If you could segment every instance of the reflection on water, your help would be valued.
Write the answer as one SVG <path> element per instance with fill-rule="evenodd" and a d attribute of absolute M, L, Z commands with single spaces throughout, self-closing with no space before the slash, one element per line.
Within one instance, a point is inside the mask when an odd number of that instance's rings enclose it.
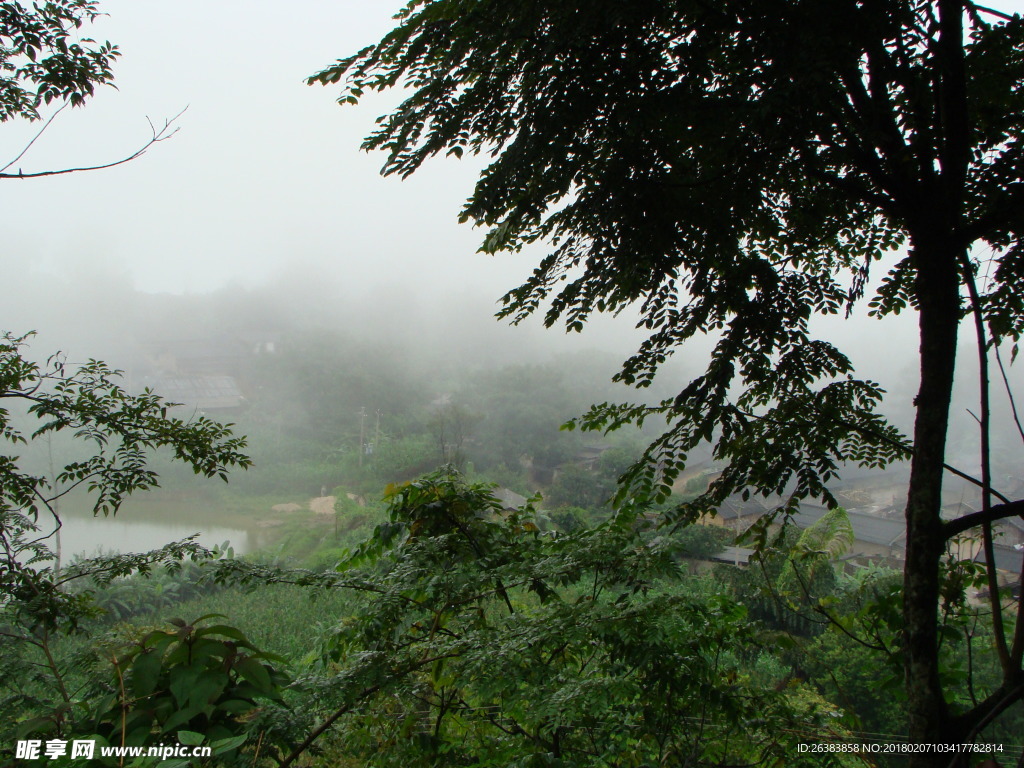
<path fill-rule="evenodd" d="M 63 522 L 60 539 L 62 559 L 66 562 L 76 555 L 89 557 L 102 553 L 135 553 L 151 551 L 198 533 L 200 544 L 210 548 L 229 542 L 236 554 L 250 553 L 265 545 L 266 530 L 258 527 L 249 515 L 226 513 L 213 501 L 178 496 L 163 492 L 154 492 L 143 497 L 128 499 L 116 516 L 93 516 L 90 498 L 83 494 L 68 496 L 61 500 L 59 513 Z M 39 522 L 43 534 L 52 531 L 53 521 L 46 513 L 40 515 Z M 45 542 L 52 551 L 56 549 L 56 540 L 52 536 Z"/>
<path fill-rule="evenodd" d="M 168 543 L 199 533 L 199 543 L 211 548 L 229 541 L 236 554 L 246 553 L 259 548 L 258 530 L 215 526 L 205 526 L 175 521 L 161 521 L 133 519 L 124 516 L 104 517 L 64 515 L 61 531 L 62 556 L 65 560 L 74 555 L 93 556 L 102 553 L 121 552 L 143 552 L 159 548 Z M 48 543 L 52 550 L 54 546 L 52 539 Z"/>

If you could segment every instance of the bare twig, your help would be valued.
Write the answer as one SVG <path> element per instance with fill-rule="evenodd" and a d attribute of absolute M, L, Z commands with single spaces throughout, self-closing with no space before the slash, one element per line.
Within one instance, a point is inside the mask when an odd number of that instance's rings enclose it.
<path fill-rule="evenodd" d="M 4 166 L 0 168 L 0 172 L 6 171 L 11 166 L 24 156 L 33 145 L 47 129 L 57 116 L 69 105 L 66 101 L 60 108 L 55 111 L 36 134 L 21 151 L 17 156 Z"/>
<path fill-rule="evenodd" d="M 997 343 L 994 347 L 996 359 L 1007 396 L 1008 397 L 1014 422 L 1022 441 L 1024 441 L 1024 431 L 1017 408 L 1015 398 L 1013 394 L 1003 362 L 998 344 Z"/>
<path fill-rule="evenodd" d="M 91 166 L 87 166 L 29 173 L 12 173 L 0 172 L 0 179 L 26 179 L 68 174 L 78 172 L 98 170 L 113 167 L 130 162 L 142 156 L 155 144 L 171 138 L 179 130 L 178 126 L 171 129 L 174 124 L 188 108 L 188 106 L 172 118 L 165 120 L 163 126 L 158 129 L 149 121 L 152 134 L 151 138 L 140 148 L 129 156 L 113 162 Z"/>

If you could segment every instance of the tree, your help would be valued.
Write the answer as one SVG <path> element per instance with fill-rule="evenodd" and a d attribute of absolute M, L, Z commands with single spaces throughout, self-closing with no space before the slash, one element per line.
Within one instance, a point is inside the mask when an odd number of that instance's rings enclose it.
<path fill-rule="evenodd" d="M 783 514 L 809 496 L 835 503 L 826 485 L 847 461 L 876 466 L 909 457 L 903 648 L 911 740 L 946 744 L 968 740 L 1024 694 L 1024 620 L 995 632 L 1004 679 L 978 706 L 953 710 L 941 680 L 938 624 L 942 563 L 949 538 L 979 526 L 990 549 L 990 522 L 1024 511 L 1024 502 L 1000 498 L 991 485 L 987 451 L 982 457 L 983 511 L 946 523 L 939 513 L 959 323 L 973 314 L 983 371 L 992 348 L 1005 339 L 1018 340 L 1024 325 L 1024 200 L 1022 128 L 1024 113 L 1024 21 L 964 0 L 863 1 L 641 0 L 637 3 L 413 0 L 385 39 L 311 77 L 310 83 L 345 83 L 340 101 L 354 103 L 366 92 L 403 84 L 412 91 L 363 144 L 389 153 L 383 173 L 409 176 L 434 154 L 488 153 L 492 156 L 461 216 L 489 229 L 481 249 L 489 253 L 545 243 L 551 248 L 525 284 L 507 294 L 501 315 L 518 322 L 546 303 L 545 322 L 579 330 L 593 312 L 617 312 L 636 303 L 649 336 L 617 376 L 626 383 L 647 387 L 663 360 L 694 335 L 710 333 L 718 339 L 707 370 L 657 407 L 601 404 L 580 423 L 600 430 L 663 416 L 669 428 L 647 451 L 647 461 L 628 475 L 619 499 L 664 497 L 691 450 L 709 440 L 726 470 L 697 501 L 680 507 L 669 519 L 691 519 L 734 492 L 784 493 Z M 920 378 L 912 440 L 906 440 L 875 412 L 883 393 L 878 384 L 856 378 L 849 360 L 835 345 L 810 333 L 811 317 L 849 311 L 864 297 L 873 265 L 904 246 L 869 305 L 878 318 L 912 307 L 920 322 Z M 949 755 L 914 754 L 911 765 L 947 765 Z M 989 417 L 985 406 L 979 416 L 986 446 Z M 983 259 L 989 279 L 978 284 Z"/>
<path fill-rule="evenodd" d="M 90 39 L 74 40 L 73 35 L 86 21 L 92 22 L 99 14 L 96 3 L 91 0 L 59 0 L 26 8 L 18 2 L 5 2 L 0 7 L 0 123 L 16 117 L 38 119 L 40 107 L 58 99 L 79 107 L 93 94 L 96 86 L 112 83 L 112 63 L 119 55 L 117 48 L 108 42 L 97 45 Z"/>
<path fill-rule="evenodd" d="M 163 449 L 201 475 L 226 479 L 230 467 L 250 467 L 245 438 L 232 436 L 231 428 L 203 417 L 186 421 L 171 414 L 170 405 L 149 390 L 133 396 L 118 385 L 119 372 L 94 359 L 73 368 L 58 354 L 41 366 L 24 354 L 29 335 L 0 335 L 0 588 L 0 638 L 5 645 L 5 662 L 34 681 L 45 678 L 48 689 L 41 702 L 29 689 L 19 692 L 11 724 L 21 737 L 34 732 L 61 736 L 70 733 L 118 737 L 121 743 L 151 743 L 173 728 L 202 727 L 204 735 L 179 729 L 182 743 L 199 744 L 213 733 L 213 755 L 233 753 L 249 736 L 239 719 L 255 707 L 254 697 L 279 699 L 282 677 L 236 629 L 221 625 L 197 628 L 178 619 L 174 632 L 154 631 L 120 660 L 114 655 L 111 680 L 95 682 L 92 701 L 83 700 L 65 684 L 67 670 L 52 653 L 51 636 L 83 630 L 80 622 L 98 612 L 90 589 L 69 590 L 70 583 L 109 584 L 117 578 L 163 567 L 175 572 L 185 559 L 211 555 L 191 538 L 148 553 L 84 558 L 63 569 L 50 543 L 61 528 L 58 500 L 75 491 L 90 494 L 94 514 L 115 514 L 129 494 L 158 486 L 158 477 L 148 466 L 150 453 Z M 54 0 L 41 4 L 0 3 L 0 123 L 14 118 L 39 119 L 39 108 L 56 100 L 65 101 L 19 155 L 0 169 L 0 178 L 31 178 L 107 167 L 131 161 L 174 133 L 168 120 L 140 150 L 121 160 L 97 166 L 15 174 L 4 172 L 21 158 L 63 108 L 82 105 L 98 85 L 110 84 L 117 47 L 85 38 L 75 41 L 73 32 L 99 15 L 93 0 Z M 25 447 L 70 432 L 79 455 L 45 474 L 31 468 L 23 453 Z M 127 696 L 121 664 L 129 666 L 135 699 Z"/>
<path fill-rule="evenodd" d="M 15 174 L 7 172 L 31 147 L 52 121 L 67 105 L 81 106 L 93 95 L 97 86 L 113 84 L 112 64 L 120 54 L 117 47 L 108 42 L 98 43 L 90 38 L 75 38 L 75 32 L 101 15 L 94 0 L 51 0 L 43 4 L 36 3 L 29 7 L 17 2 L 0 2 L 0 123 L 16 118 L 40 120 L 40 108 L 55 102 L 64 102 L 20 153 L 0 169 L 0 179 L 24 179 L 101 169 L 129 162 L 141 156 L 154 144 L 170 138 L 175 131 L 171 128 L 177 117 L 167 120 L 160 129 L 150 124 L 152 135 L 138 150 L 117 161 L 90 166 L 24 173 L 19 169 Z"/>
<path fill-rule="evenodd" d="M 48 582 L 49 569 L 32 565 L 54 559 L 46 542 L 48 535 L 38 538 L 41 511 L 48 511 L 57 532 L 61 522 L 54 503 L 72 490 L 82 487 L 95 494 L 94 513 L 114 514 L 128 494 L 157 485 L 157 475 L 146 467 L 147 451 L 170 447 L 175 458 L 191 465 L 197 474 L 225 477 L 229 466 L 247 467 L 252 463 L 242 451 L 246 439 L 233 437 L 229 428 L 205 418 L 189 422 L 168 415 L 168 404 L 149 391 L 137 396 L 128 395 L 116 382 L 119 372 L 94 359 L 75 370 L 67 370 L 61 355 L 52 356 L 43 367 L 22 355 L 28 336 L 3 332 L 0 347 L 0 439 L 10 448 L 72 429 L 76 438 L 97 447 L 90 456 L 69 462 L 50 478 L 25 470 L 16 454 L 0 456 L 0 581 L 6 598 L 32 598 L 34 609 L 51 625 L 61 612 L 60 580 Z M 39 120 L 39 108 L 57 101 L 80 107 L 94 94 L 96 86 L 113 84 L 112 65 L 119 53 L 115 45 L 74 37 L 77 30 L 100 15 L 95 0 L 56 0 L 42 4 L 0 3 L 0 123 L 16 118 Z M 27 174 L 2 174 L 34 144 L 35 138 L 16 159 L 0 170 L 0 178 L 26 178 L 93 169 L 78 168 Z M 139 157 L 151 144 L 168 138 L 169 120 L 141 150 L 111 166 Z M 40 423 L 25 438 L 23 422 L 35 418 Z M 103 572 L 124 570 L 116 565 Z M 191 551 L 187 546 L 175 555 Z"/>
<path fill-rule="evenodd" d="M 62 570 L 49 540 L 61 527 L 58 500 L 79 489 L 91 494 L 94 514 L 115 514 L 129 494 L 155 487 L 159 478 L 147 466 L 147 455 L 157 449 L 169 449 L 175 458 L 190 465 L 197 474 L 225 479 L 230 466 L 247 467 L 252 463 L 244 453 L 245 438 L 233 437 L 229 427 L 203 417 L 185 422 L 169 413 L 167 404 L 154 394 L 129 395 L 117 383 L 118 372 L 95 360 L 70 371 L 59 357 L 42 367 L 27 360 L 23 353 L 25 339 L 5 334 L 0 340 L 0 436 L 6 448 L 0 459 L 0 600 L 6 621 L 21 629 L 6 629 L 2 635 L 34 644 L 52 632 L 74 630 L 80 617 L 89 613 L 89 604 L 63 588 L 75 579 L 90 578 L 106 581 L 159 564 L 177 563 L 184 557 L 202 553 L 202 548 L 187 540 L 146 555 L 96 558 Z M 68 431 L 93 450 L 67 462 L 51 477 L 24 467 L 17 452 L 20 446 Z"/>
<path fill-rule="evenodd" d="M 279 765 L 294 765 L 328 729 L 334 729 L 334 763 L 388 766 L 482 765 L 745 765 L 750 764 L 851 765 L 848 754 L 800 755 L 797 741 L 838 735 L 835 708 L 801 685 L 758 691 L 743 663 L 771 643 L 745 620 L 745 608 L 723 595 L 677 590 L 678 547 L 664 538 L 644 540 L 635 526 L 618 521 L 564 535 L 543 535 L 530 504 L 508 512 L 487 485 L 468 484 L 450 467 L 387 490 L 388 518 L 332 572 L 312 573 L 231 560 L 219 563 L 221 579 L 261 583 L 283 582 L 362 595 L 324 645 L 326 678 L 306 682 L 318 695 L 318 723 Z"/>
<path fill-rule="evenodd" d="M 475 446 L 467 447 L 467 456 L 478 468 L 487 469 L 502 465 L 513 471 L 520 471 L 525 465 L 550 470 L 571 457 L 578 446 L 577 436 L 559 430 L 558 425 L 579 409 L 582 400 L 574 398 L 574 391 L 563 372 L 548 366 L 512 365 L 477 374 L 470 381 L 464 395 L 466 402 L 480 418 L 474 429 Z"/>
<path fill-rule="evenodd" d="M 430 421 L 430 427 L 437 445 L 441 465 L 451 465 L 461 471 L 465 469 L 466 459 L 464 444 L 471 432 L 478 417 L 461 404 L 445 400 L 436 406 Z"/>
<path fill-rule="evenodd" d="M 94 597 L 94 588 L 131 574 L 151 574 L 157 567 L 176 572 L 186 558 L 206 559 L 211 553 L 190 538 L 144 554 L 111 555 L 80 559 L 62 568 L 52 542 L 62 526 L 58 502 L 72 492 L 90 494 L 94 514 L 115 514 L 129 494 L 154 488 L 159 478 L 147 465 L 149 453 L 163 448 L 198 474 L 225 479 L 229 467 L 249 467 L 244 438 L 232 436 L 230 428 L 202 417 L 185 421 L 169 413 L 169 405 L 149 391 L 132 396 L 117 384 L 118 372 L 95 360 L 72 370 L 57 356 L 41 367 L 26 358 L 24 338 L 0 337 L 0 440 L 4 447 L 0 460 L 0 639 L 7 660 L 46 692 L 39 698 L 37 685 L 31 685 L 13 701 L 3 701 L 21 738 L 27 733 L 94 735 L 91 716 L 124 737 L 125 714 L 130 708 L 140 719 L 135 737 L 149 739 L 153 721 L 134 702 L 116 701 L 100 681 L 84 695 L 68 686 L 69 670 L 53 650 L 53 637 L 84 631 L 83 621 L 103 611 Z M 78 454 L 49 476 L 29 467 L 22 452 L 27 446 L 70 432 L 74 438 Z M 218 626 L 212 629 L 234 641 L 237 630 Z M 229 715 L 218 708 L 216 714 L 233 722 L 240 710 L 237 706 Z M 198 708 L 177 721 L 179 727 L 190 718 L 200 717 Z M 179 630 L 167 637 L 185 637 Z M 160 655 L 168 647 L 161 640 Z"/>

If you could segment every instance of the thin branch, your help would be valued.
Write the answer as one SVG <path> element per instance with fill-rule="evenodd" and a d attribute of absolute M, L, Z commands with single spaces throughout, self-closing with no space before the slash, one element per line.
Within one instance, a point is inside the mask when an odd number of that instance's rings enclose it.
<path fill-rule="evenodd" d="M 58 664 L 53 656 L 49 646 L 49 632 L 45 632 L 38 645 L 46 657 L 48 667 L 52 674 L 60 695 L 66 704 L 71 704 L 71 698 L 67 690 Z"/>
<path fill-rule="evenodd" d="M 180 128 L 175 127 L 171 131 L 171 127 L 189 107 L 187 107 L 170 119 L 165 121 L 163 125 L 158 131 L 150 120 L 150 124 L 153 136 L 139 149 L 129 156 L 113 162 L 92 166 L 68 168 L 58 170 L 29 173 L 4 173 L 0 172 L 0 179 L 26 179 L 68 174 L 78 172 L 99 170 L 113 167 L 130 162 L 142 156 L 155 144 L 169 139 L 175 135 Z"/>
<path fill-rule="evenodd" d="M 975 11 L 991 15 L 1006 21 L 1012 21 L 1016 16 L 988 7 L 979 5 L 975 3 L 970 3 L 969 7 Z"/>
<path fill-rule="evenodd" d="M 470 530 L 454 515 L 448 515 L 459 530 L 467 539 L 479 558 L 484 559 L 484 552 Z M 515 614 L 515 610 L 504 584 L 499 576 L 495 576 L 496 587 L 498 593 L 503 599 L 510 614 Z"/>
<path fill-rule="evenodd" d="M 824 617 L 826 621 L 817 623 L 826 625 L 830 624 L 854 641 L 868 649 L 882 652 L 888 655 L 893 655 L 892 651 L 877 634 L 875 638 L 878 644 L 872 643 L 857 636 L 830 613 L 827 609 L 820 605 L 811 605 L 811 610 Z M 809 586 L 790 557 L 789 562 L 804 594 L 808 599 L 812 599 Z M 797 616 L 801 616 L 800 612 L 793 611 Z"/>
<path fill-rule="evenodd" d="M 948 471 L 957 476 L 984 490 L 986 487 L 983 482 L 972 476 L 967 474 L 948 464 L 943 463 L 943 468 Z M 1014 503 L 1007 497 L 993 488 L 988 488 L 991 494 L 1003 502 L 999 507 L 1003 507 L 1008 504 Z M 1014 513 L 1000 515 L 991 519 L 999 519 L 1010 516 Z"/>
<path fill-rule="evenodd" d="M 30 636 L 18 634 L 2 630 L 0 630 L 0 637 L 5 637 L 13 640 L 27 643 L 41 649 L 41 643 Z M 45 665 L 35 662 L 28 662 L 36 666 L 46 667 Z"/>
<path fill-rule="evenodd" d="M 113 666 L 116 672 L 118 678 L 120 693 L 121 727 L 121 748 L 123 752 L 126 734 L 126 724 L 127 714 L 130 704 L 126 692 L 124 684 L 124 677 L 117 659 L 116 655 L 112 655 Z M 123 766 L 123 756 L 122 761 L 118 764 Z"/>
<path fill-rule="evenodd" d="M 1024 611 L 1021 610 L 1022 603 L 1020 597 L 1018 597 L 1017 604 L 1017 613 L 1015 622 L 1014 633 L 1010 651 L 1013 668 L 1019 670 L 1024 662 Z M 1022 560 L 1021 569 L 1018 578 L 1018 590 L 1024 581 L 1024 560 Z"/>
<path fill-rule="evenodd" d="M 967 678 L 966 682 L 969 695 L 974 708 L 978 708 L 978 702 L 975 691 L 974 681 L 973 639 L 977 624 L 977 617 L 975 617 L 974 625 L 969 631 L 966 626 L 964 627 L 965 647 L 967 658 Z"/>
<path fill-rule="evenodd" d="M 1024 516 L 1024 499 L 991 506 L 989 510 L 972 513 L 943 523 L 942 529 L 944 538 L 949 539 L 974 527 L 1015 516 Z"/>
<path fill-rule="evenodd" d="M 23 551 L 52 537 L 61 530 L 63 523 L 59 515 L 53 508 L 49 502 L 53 500 L 45 497 L 39 492 L 38 488 L 33 487 L 32 492 L 46 508 L 54 519 L 55 523 L 55 527 L 48 534 L 26 542 L 22 545 Z M 36 527 L 37 531 L 42 529 Z M 37 518 L 35 522 L 39 522 Z"/>
<path fill-rule="evenodd" d="M 998 344 L 994 344 L 995 357 L 1000 371 L 1006 393 L 1008 397 L 1014 422 L 1022 441 L 1024 441 L 1024 427 L 1021 422 L 1016 404 L 1016 400 L 1013 394 L 1003 362 Z"/>
<path fill-rule="evenodd" d="M 874 430 L 838 417 L 833 414 L 825 414 L 819 411 L 818 413 L 832 419 L 837 423 L 852 430 L 876 439 L 883 443 L 899 449 L 912 456 L 915 450 L 911 443 L 897 440 Z M 980 480 L 966 473 L 947 463 L 943 462 L 943 468 L 953 474 L 980 488 L 985 489 L 985 484 Z M 749 418 L 767 420 L 777 424 L 782 423 L 751 412 L 735 408 L 736 412 Z M 1011 503 L 1009 498 L 993 488 L 989 488 L 991 494 L 1006 504 Z M 1011 516 L 1016 513 L 1008 513 L 992 519 L 998 519 Z"/>
<path fill-rule="evenodd" d="M 24 156 L 33 145 L 47 129 L 57 116 L 69 105 L 66 101 L 45 123 L 42 127 L 17 156 L 4 166 L 0 168 L 0 172 L 5 171 Z"/>
<path fill-rule="evenodd" d="M 1005 685 L 1001 687 L 981 703 L 980 709 L 985 710 L 984 714 L 976 721 L 964 740 L 968 742 L 973 741 L 981 732 L 986 727 L 1008 708 L 1024 697 L 1024 684 L 1019 683 L 1012 687 Z M 977 708 L 968 714 L 974 715 L 978 710 Z"/>
<path fill-rule="evenodd" d="M 339 719 L 353 709 L 358 703 L 379 691 L 388 684 L 399 678 L 436 661 L 456 657 L 458 653 L 451 653 L 425 659 L 411 666 L 407 669 L 399 671 L 386 681 L 369 686 L 358 693 L 354 699 L 337 710 L 311 732 L 284 760 L 279 763 L 279 768 L 287 768 L 299 757 L 326 731 Z"/>
<path fill-rule="evenodd" d="M 988 344 L 985 322 L 972 264 L 964 252 L 960 259 L 963 272 L 963 281 L 967 289 L 975 328 L 978 358 L 979 392 L 980 413 L 976 417 L 980 430 L 980 441 L 982 481 L 982 513 L 990 513 L 992 506 L 990 379 L 989 375 Z M 983 546 L 986 560 L 985 569 L 992 615 L 992 626 L 997 654 L 1004 676 L 1011 674 L 1010 649 L 1006 639 L 995 560 L 992 523 L 989 519 L 982 523 Z"/>

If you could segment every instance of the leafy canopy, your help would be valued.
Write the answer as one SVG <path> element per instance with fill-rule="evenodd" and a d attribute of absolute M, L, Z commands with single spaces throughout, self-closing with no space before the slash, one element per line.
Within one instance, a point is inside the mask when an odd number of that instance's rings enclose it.
<path fill-rule="evenodd" d="M 1024 34 L 1020 20 L 994 24 L 968 4 L 970 38 L 959 52 L 942 49 L 935 3 L 695 2 L 499 2 L 416 1 L 399 15 L 399 25 L 383 40 L 309 78 L 323 84 L 344 82 L 343 102 L 402 83 L 412 91 L 399 108 L 383 118 L 363 147 L 388 151 L 384 172 L 406 176 L 435 154 L 489 153 L 493 158 L 463 210 L 462 219 L 489 227 L 482 249 L 491 253 L 546 242 L 552 249 L 524 284 L 506 295 L 503 315 L 518 321 L 545 305 L 545 322 L 579 330 L 594 311 L 616 312 L 636 303 L 649 337 L 617 376 L 642 388 L 681 343 L 703 333 L 717 339 L 709 368 L 674 397 L 653 408 L 604 405 L 581 422 L 598 429 L 660 415 L 676 426 L 649 452 L 659 458 L 663 476 L 649 468 L 632 477 L 642 489 L 664 496 L 677 469 L 699 441 L 717 438 L 717 454 L 729 467 L 710 492 L 709 504 L 743 488 L 830 498 L 825 486 L 843 460 L 878 465 L 909 455 L 904 441 L 874 413 L 883 391 L 855 377 L 848 357 L 809 331 L 811 317 L 847 311 L 862 297 L 871 267 L 962 197 L 964 218 L 950 220 L 963 247 L 980 238 L 1000 251 L 986 308 L 1002 334 L 1017 337 L 1022 326 L 1020 294 L 1020 143 Z M 890 271 L 871 307 L 881 317 L 915 303 L 916 260 L 909 255 Z M 959 54 L 965 61 L 971 123 L 943 114 L 941 62 Z M 970 153 L 935 127 L 944 121 L 969 134 Z"/>
<path fill-rule="evenodd" d="M 0 2 L 0 123 L 16 117 L 38 119 L 39 107 L 58 99 L 79 107 L 94 92 L 95 86 L 112 83 L 112 63 L 119 55 L 117 48 L 108 42 L 98 44 L 90 38 L 76 38 L 75 32 L 86 22 L 92 22 L 100 13 L 94 0 L 52 0 L 46 3 L 27 6 L 19 2 Z"/>
<path fill-rule="evenodd" d="M 980 526 L 991 551 L 990 522 L 1022 511 L 1024 500 L 992 506 L 987 394 L 981 400 L 983 512 L 950 525 L 939 516 L 959 323 L 968 307 L 975 314 L 983 381 L 989 348 L 1024 331 L 1024 183 L 1024 21 L 966 0 L 668 0 L 539 2 L 535 0 L 412 0 L 383 40 L 309 78 L 311 83 L 344 83 L 341 101 L 355 103 L 364 92 L 403 85 L 410 93 L 363 144 L 388 153 L 383 172 L 407 177 L 435 154 L 489 153 L 491 157 L 461 215 L 486 229 L 483 251 L 549 248 L 529 280 L 505 296 L 502 315 L 516 321 L 540 310 L 548 323 L 579 330 L 592 314 L 637 306 L 648 336 L 617 377 L 643 388 L 680 344 L 705 333 L 716 343 L 707 370 L 655 407 L 602 404 L 581 419 L 582 427 L 603 430 L 662 416 L 670 427 L 626 477 L 617 500 L 662 501 L 694 448 L 709 441 L 724 470 L 701 497 L 667 517 L 692 520 L 734 493 L 782 494 L 786 512 L 810 495 L 836 505 L 826 486 L 846 463 L 876 466 L 910 457 L 903 615 L 910 738 L 920 742 L 967 741 L 1021 695 L 1024 616 L 1008 643 L 996 599 L 992 614 L 1004 678 L 1001 688 L 963 713 L 949 707 L 941 672 L 939 616 L 946 542 L 960 530 Z M 912 445 L 877 414 L 881 387 L 855 376 L 850 361 L 835 345 L 812 334 L 811 319 L 850 311 L 864 296 L 872 268 L 889 253 L 896 260 L 868 305 L 878 318 L 912 307 L 919 315 L 921 377 Z M 912 755 L 911 765 L 938 764 L 941 756 Z"/>

